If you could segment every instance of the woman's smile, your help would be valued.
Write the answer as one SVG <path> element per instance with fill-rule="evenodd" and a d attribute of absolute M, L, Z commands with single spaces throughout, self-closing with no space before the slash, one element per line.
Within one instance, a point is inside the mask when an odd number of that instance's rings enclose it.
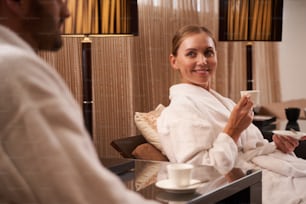
<path fill-rule="evenodd" d="M 206 68 L 197 68 L 191 71 L 194 72 L 195 72 L 202 75 L 205 74 L 205 75 L 210 73 L 211 70 Z"/>

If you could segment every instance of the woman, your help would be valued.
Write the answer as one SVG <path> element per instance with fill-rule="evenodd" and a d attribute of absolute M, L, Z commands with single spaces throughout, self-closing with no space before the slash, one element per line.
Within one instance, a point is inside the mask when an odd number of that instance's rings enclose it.
<path fill-rule="evenodd" d="M 181 76 L 181 83 L 174 85 L 170 88 L 170 104 L 161 114 L 157 122 L 157 126 L 164 151 L 171 162 L 184 162 L 212 166 L 221 175 L 227 175 L 236 167 L 241 169 L 245 172 L 249 169 L 263 169 L 263 203 L 278 203 L 288 201 L 285 203 L 293 203 L 302 201 L 306 202 L 306 196 L 302 190 L 302 186 L 306 184 L 306 162 L 296 157 L 292 152 L 298 146 L 298 141 L 293 138 L 273 135 L 274 142 L 270 143 L 264 139 L 261 133 L 252 123 L 253 113 L 252 108 L 253 104 L 248 96 L 242 97 L 236 105 L 232 100 L 222 96 L 210 88 L 210 84 L 217 67 L 217 56 L 214 38 L 208 28 L 190 25 L 184 27 L 177 31 L 172 41 L 173 45 L 170 61 L 172 68 L 179 71 Z M 277 177 L 274 183 L 270 180 Z M 284 189 L 291 194 L 285 194 Z"/>

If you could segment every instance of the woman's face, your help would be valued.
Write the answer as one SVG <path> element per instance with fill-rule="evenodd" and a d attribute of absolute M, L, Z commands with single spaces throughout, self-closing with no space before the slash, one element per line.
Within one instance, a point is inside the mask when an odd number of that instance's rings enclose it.
<path fill-rule="evenodd" d="M 181 82 L 195 85 L 200 86 L 208 90 L 210 85 L 210 81 L 212 76 L 215 72 L 217 64 L 216 52 L 215 47 L 213 40 L 207 33 L 203 32 L 189 35 L 184 39 L 179 47 L 177 52 L 177 56 L 170 55 L 170 60 L 171 66 L 175 69 L 180 71 L 181 77 Z"/>

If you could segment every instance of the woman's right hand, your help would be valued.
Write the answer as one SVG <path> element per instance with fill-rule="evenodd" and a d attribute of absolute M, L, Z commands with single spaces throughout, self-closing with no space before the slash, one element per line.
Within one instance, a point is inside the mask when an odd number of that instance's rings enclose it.
<path fill-rule="evenodd" d="M 224 132 L 233 138 L 234 141 L 237 142 L 240 136 L 241 132 L 245 130 L 251 123 L 253 119 L 254 113 L 252 109 L 253 107 L 253 103 L 250 98 L 249 96 L 243 96 L 238 103 L 234 108 L 229 118 L 228 122 L 223 131 Z"/>

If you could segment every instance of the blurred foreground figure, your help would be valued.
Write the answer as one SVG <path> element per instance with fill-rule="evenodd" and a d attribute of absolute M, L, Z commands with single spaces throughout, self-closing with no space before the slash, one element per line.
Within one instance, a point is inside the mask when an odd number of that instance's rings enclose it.
<path fill-rule="evenodd" d="M 63 22 L 70 15 L 67 6 L 66 0 L 0 0 L 0 134 L 0 204 L 75 204 L 128 203 L 132 204 L 139 203 L 156 203 L 146 200 L 132 191 L 127 190 L 118 178 L 101 165 L 90 138 L 85 128 L 80 108 L 65 84 L 57 72 L 37 55 L 36 51 L 41 50 L 58 51 L 62 45 L 60 33 Z"/>

